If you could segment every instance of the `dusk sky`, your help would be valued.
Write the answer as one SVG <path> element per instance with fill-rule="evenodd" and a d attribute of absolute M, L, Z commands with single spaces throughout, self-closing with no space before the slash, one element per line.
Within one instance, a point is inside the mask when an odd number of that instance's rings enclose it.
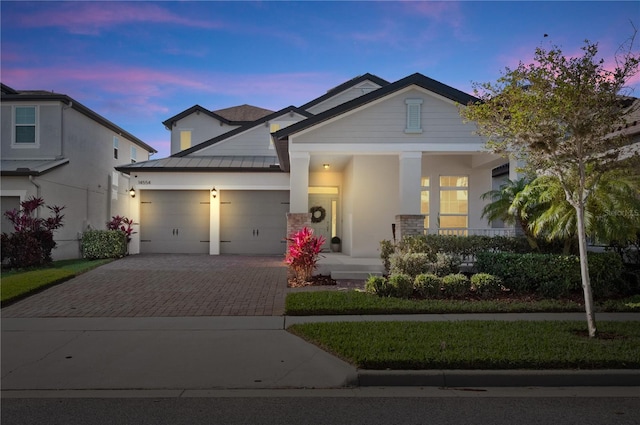
<path fill-rule="evenodd" d="M 170 133 L 161 122 L 196 104 L 214 110 L 247 103 L 276 111 L 290 105 L 298 106 L 321 95 L 334 86 L 368 72 L 392 82 L 417 72 L 472 94 L 472 82 L 494 82 L 507 66 L 516 67 L 519 61 L 530 63 L 536 47 L 560 46 L 567 55 L 578 55 L 585 39 L 599 43 L 601 57 L 612 67 L 615 50 L 633 34 L 633 24 L 640 28 L 640 1 L 504 2 L 472 1 L 452 2 L 391 1 L 330 2 L 229 2 L 197 1 L 175 2 L 93 2 L 72 1 L 16 2 L 1 1 L 1 82 L 17 90 L 43 89 L 69 95 L 160 151 L 153 158 L 168 157 Z M 640 97 L 640 80 L 637 75 L 632 84 L 632 95 Z"/>

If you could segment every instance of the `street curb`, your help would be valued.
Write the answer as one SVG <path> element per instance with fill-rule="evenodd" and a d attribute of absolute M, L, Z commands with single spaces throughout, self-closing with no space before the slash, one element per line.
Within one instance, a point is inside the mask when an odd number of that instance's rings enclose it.
<path fill-rule="evenodd" d="M 401 370 L 366 370 L 358 369 L 358 386 L 419 386 L 452 387 L 523 387 L 527 386 L 546 387 L 592 386 L 640 386 L 640 369 L 590 370 L 417 370 L 413 371 Z"/>

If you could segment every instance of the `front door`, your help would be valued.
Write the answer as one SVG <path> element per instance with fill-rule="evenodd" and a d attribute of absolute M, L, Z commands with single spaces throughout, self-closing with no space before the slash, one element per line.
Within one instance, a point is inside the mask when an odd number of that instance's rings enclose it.
<path fill-rule="evenodd" d="M 325 243 L 323 246 L 323 251 L 328 251 L 329 249 L 331 237 L 336 235 L 332 234 L 335 229 L 335 222 L 334 211 L 337 200 L 336 195 L 329 195 L 311 194 L 309 197 L 309 212 L 312 214 L 311 219 L 311 228 L 313 229 L 316 236 L 323 236 L 325 239 Z"/>

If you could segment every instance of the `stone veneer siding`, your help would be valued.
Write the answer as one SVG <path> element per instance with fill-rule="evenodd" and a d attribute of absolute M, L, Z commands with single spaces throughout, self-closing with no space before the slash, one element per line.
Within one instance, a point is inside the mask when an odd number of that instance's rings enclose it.
<path fill-rule="evenodd" d="M 422 235 L 424 231 L 424 215 L 395 215 L 396 225 L 396 240 L 399 241 L 405 236 L 411 236 Z"/>

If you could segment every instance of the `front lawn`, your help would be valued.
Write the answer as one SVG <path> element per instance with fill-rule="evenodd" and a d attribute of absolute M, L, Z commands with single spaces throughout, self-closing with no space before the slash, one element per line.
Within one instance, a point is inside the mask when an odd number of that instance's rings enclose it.
<path fill-rule="evenodd" d="M 459 322 L 338 322 L 295 324 L 288 328 L 290 332 L 340 357 L 359 368 L 380 370 L 389 369 L 406 370 L 435 369 L 640 369 L 640 327 L 637 322 L 597 322 L 601 338 L 589 339 L 586 335 L 586 325 L 582 322 L 526 322 L 463 321 Z"/>
<path fill-rule="evenodd" d="M 518 299 L 483 300 L 446 300 L 440 299 L 412 300 L 378 296 L 356 291 L 319 291 L 315 292 L 301 292 L 291 293 L 287 295 L 285 307 L 285 314 L 293 316 L 314 315 L 393 314 L 443 314 L 466 313 L 512 313 L 535 312 L 584 312 L 584 306 L 577 302 L 569 300 L 543 299 L 532 300 Z M 635 311 L 640 312 L 640 296 L 617 300 L 608 300 L 598 305 L 598 311 Z"/>
<path fill-rule="evenodd" d="M 79 259 L 77 260 L 65 260 L 53 262 L 52 266 L 40 269 L 22 270 L 3 271 L 0 286 L 0 301 L 3 306 L 51 286 L 65 281 L 87 271 L 112 261 L 112 259 L 90 260 Z"/>

